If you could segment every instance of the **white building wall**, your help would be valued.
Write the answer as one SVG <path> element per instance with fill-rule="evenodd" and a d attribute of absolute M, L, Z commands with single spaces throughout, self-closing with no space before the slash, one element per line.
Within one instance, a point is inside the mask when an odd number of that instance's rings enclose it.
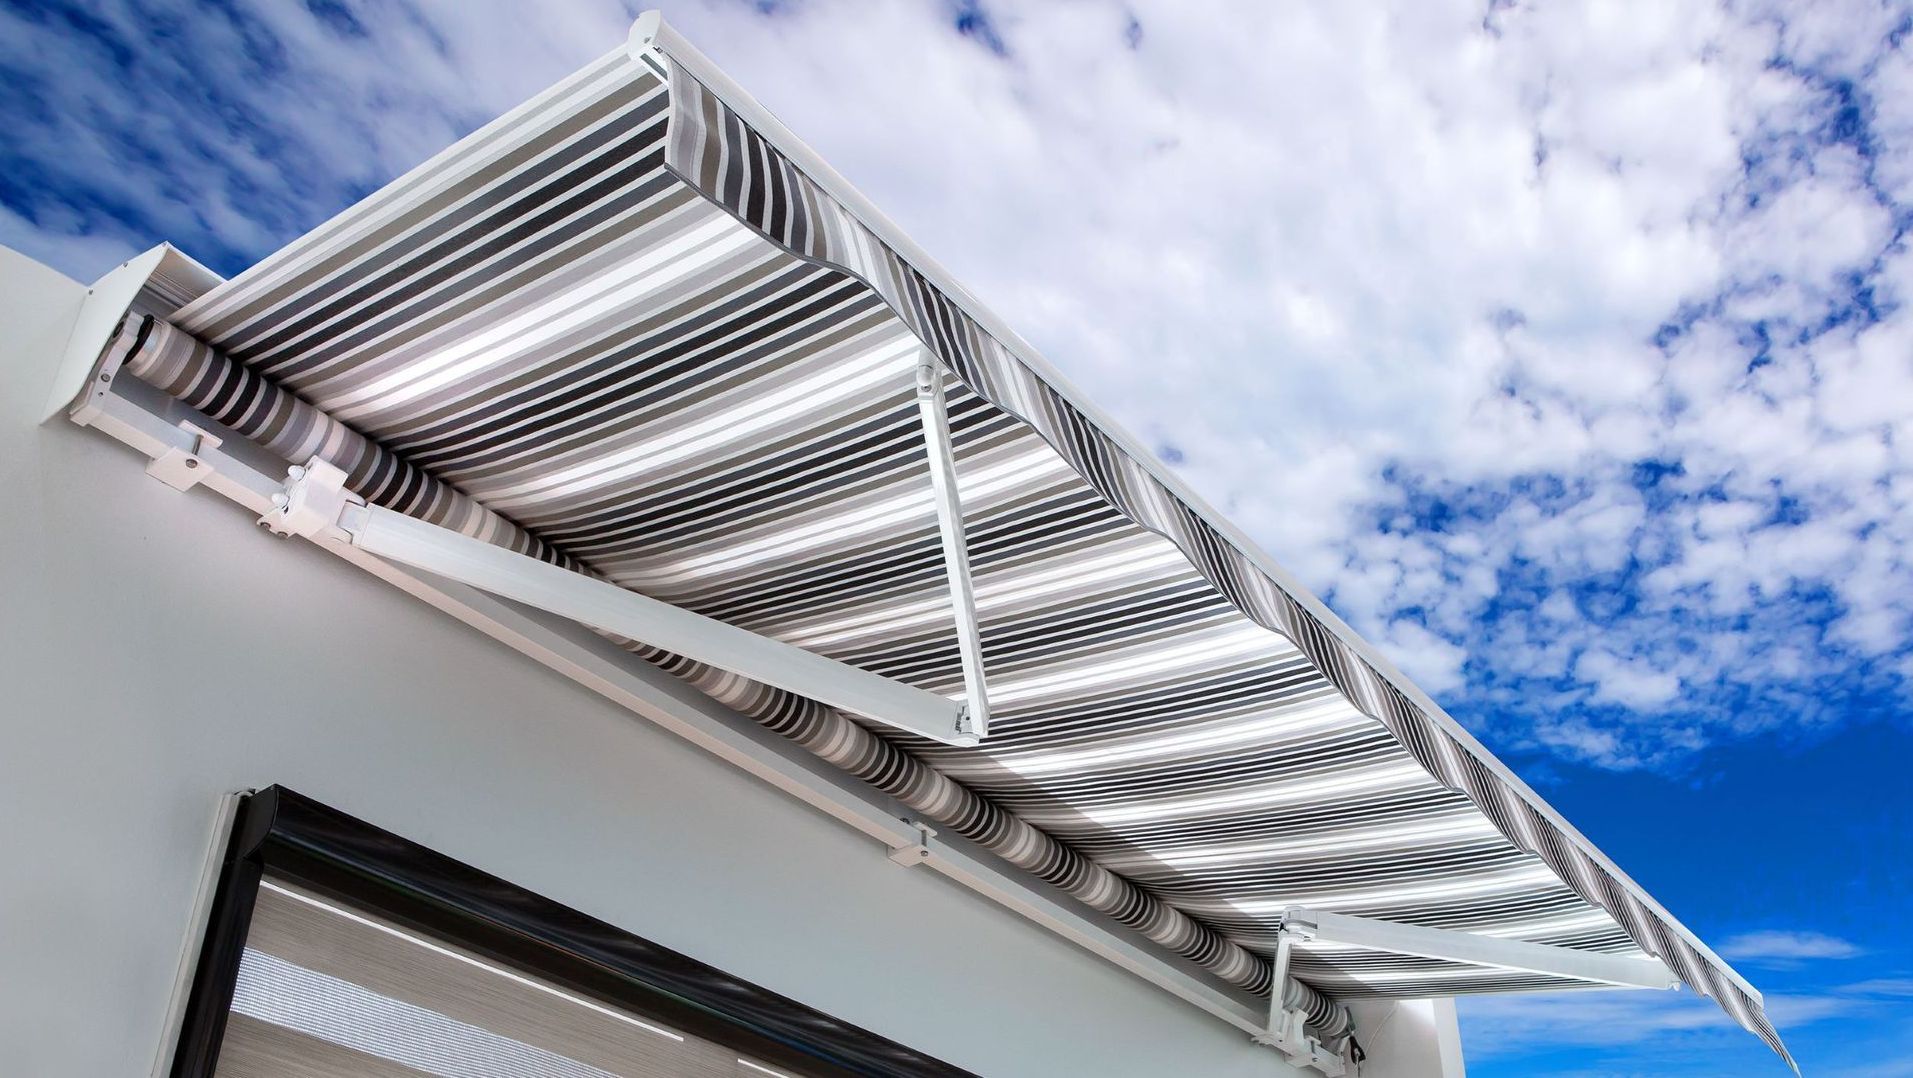
<path fill-rule="evenodd" d="M 0 1074 L 44 1076 L 139 1076 L 153 1069 L 219 794 L 277 783 L 743 977 L 987 1076 L 1240 1076 L 1271 1078 L 1298 1073 L 1230 1027 L 937 876 L 891 865 L 880 847 L 304 543 L 272 541 L 231 504 L 202 490 L 180 494 L 144 476 L 141 461 L 117 443 L 61 420 L 38 424 L 81 287 L 0 247 L 0 972 Z M 1437 1059 L 1433 1034 L 1389 1049 L 1397 1058 Z"/>
<path fill-rule="evenodd" d="M 1350 1006 L 1358 1028 L 1362 1031 L 1361 1042 L 1371 1057 L 1362 1068 L 1361 1078 L 1466 1078 L 1454 1000 L 1448 999 L 1399 1001 L 1357 1001 Z"/>

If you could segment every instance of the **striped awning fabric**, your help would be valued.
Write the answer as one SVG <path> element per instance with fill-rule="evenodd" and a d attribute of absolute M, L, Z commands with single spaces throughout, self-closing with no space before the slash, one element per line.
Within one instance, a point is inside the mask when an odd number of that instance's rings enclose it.
<path fill-rule="evenodd" d="M 1032 354 L 851 196 L 669 34 L 608 55 L 240 275 L 161 318 L 129 323 L 117 345 L 130 371 L 293 462 L 323 455 L 370 501 L 483 537 L 895 679 L 955 697 L 963 683 L 915 394 L 915 369 L 925 353 L 943 366 L 993 714 L 990 739 L 974 750 L 940 745 L 633 644 L 632 649 L 897 798 L 1238 985 L 1267 992 L 1277 916 L 1292 905 L 1660 960 L 1785 1055 L 1757 993 L 1453 724 L 1376 668 L 1301 595 L 1086 411 Z M 1290 995 L 1332 1037 L 1348 1020 L 1330 998 L 1434 996 L 1563 986 L 1547 977 L 1320 945 L 1299 950 Z"/>

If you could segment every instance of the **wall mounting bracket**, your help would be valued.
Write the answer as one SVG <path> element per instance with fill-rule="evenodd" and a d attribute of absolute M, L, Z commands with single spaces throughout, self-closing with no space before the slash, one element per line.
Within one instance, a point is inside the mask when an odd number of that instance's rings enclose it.
<path fill-rule="evenodd" d="M 920 821 L 908 819 L 902 822 L 915 830 L 917 841 L 893 846 L 889 854 L 889 860 L 904 867 L 911 867 L 925 863 L 931 856 L 930 840 L 937 834 L 936 830 Z"/>
<path fill-rule="evenodd" d="M 191 438 L 187 446 L 170 446 L 160 455 L 151 459 L 146 469 L 147 474 L 176 490 L 183 492 L 196 486 L 209 472 L 203 467 L 202 454 L 223 444 L 221 439 L 187 420 L 178 425 Z"/>

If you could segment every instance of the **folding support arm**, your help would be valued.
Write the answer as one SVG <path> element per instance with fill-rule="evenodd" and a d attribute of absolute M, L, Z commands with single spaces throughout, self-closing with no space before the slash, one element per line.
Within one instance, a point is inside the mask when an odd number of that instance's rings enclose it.
<path fill-rule="evenodd" d="M 1391 953 L 1520 971 L 1620 987 L 1666 990 L 1678 986 L 1678 977 L 1659 960 L 1594 952 L 1450 930 L 1436 929 L 1294 907 L 1285 912 L 1285 925 L 1307 926 L 1308 938 Z"/>
<path fill-rule="evenodd" d="M 1667 990 L 1678 985 L 1678 978 L 1658 960 L 1606 954 L 1449 930 L 1436 929 L 1293 907 L 1283 912 L 1273 965 L 1273 980 L 1277 987 L 1287 982 L 1294 946 L 1308 942 L 1334 943 L 1398 954 L 1522 971 L 1598 984 Z M 1279 988 L 1271 996 L 1267 1031 L 1254 1039 L 1282 1051 L 1292 1062 L 1332 1076 L 1346 1073 L 1347 1063 L 1308 1034 L 1303 1014 L 1286 1008 Z"/>
<path fill-rule="evenodd" d="M 988 734 L 989 708 L 974 597 L 943 384 L 943 370 L 927 353 L 921 353 L 917 374 L 917 396 L 926 445 L 966 691 L 966 727 L 980 739 Z"/>
<path fill-rule="evenodd" d="M 378 557 L 420 569 L 596 628 L 633 639 L 944 743 L 974 746 L 978 737 L 964 728 L 965 706 L 951 700 L 593 578 L 363 501 L 343 489 L 343 472 L 317 458 L 303 468 L 294 468 L 284 492 L 273 496 L 274 509 L 260 521 L 277 534 L 345 542 Z"/>

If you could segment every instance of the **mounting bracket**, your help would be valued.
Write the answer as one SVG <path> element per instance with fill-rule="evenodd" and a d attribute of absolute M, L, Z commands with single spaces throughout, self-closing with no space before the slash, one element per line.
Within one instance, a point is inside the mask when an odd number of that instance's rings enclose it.
<path fill-rule="evenodd" d="M 178 425 L 191 439 L 188 447 L 170 446 L 158 456 L 151 459 L 146 468 L 147 474 L 176 490 L 183 492 L 196 486 L 210 471 L 203 467 L 202 454 L 221 445 L 223 440 L 189 421 L 182 421 Z"/>
<path fill-rule="evenodd" d="M 905 867 L 912 867 L 926 862 L 931 857 L 930 841 L 937 833 L 935 829 L 917 820 L 905 819 L 905 823 L 917 832 L 917 842 L 893 846 L 887 858 L 892 862 Z"/>

